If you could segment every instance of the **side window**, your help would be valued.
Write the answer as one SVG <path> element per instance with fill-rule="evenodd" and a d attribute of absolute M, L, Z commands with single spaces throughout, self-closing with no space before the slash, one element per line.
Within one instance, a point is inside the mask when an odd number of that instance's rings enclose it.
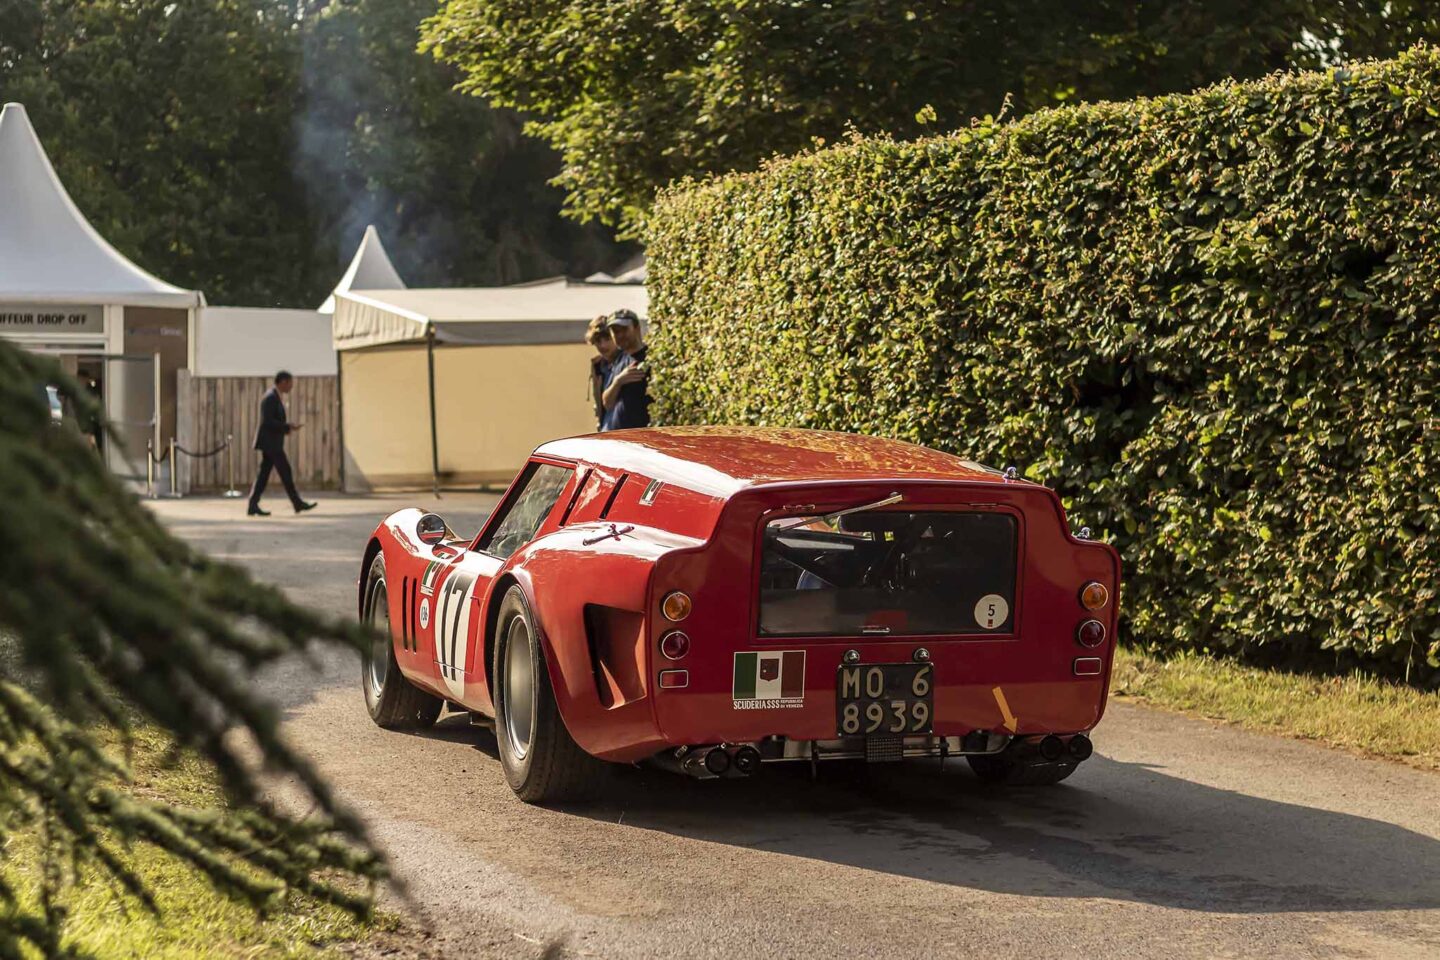
<path fill-rule="evenodd" d="M 552 509 L 573 472 L 571 468 L 532 462 L 527 467 L 511 498 L 501 506 L 502 514 L 479 545 L 479 550 L 504 560 L 532 538 Z"/>

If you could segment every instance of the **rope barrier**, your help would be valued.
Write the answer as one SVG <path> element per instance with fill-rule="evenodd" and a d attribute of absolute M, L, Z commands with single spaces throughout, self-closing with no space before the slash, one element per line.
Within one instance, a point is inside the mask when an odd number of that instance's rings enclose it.
<path fill-rule="evenodd" d="M 177 471 L 178 462 L 177 453 L 186 455 L 192 459 L 207 459 L 231 450 L 234 435 L 227 435 L 226 440 L 214 449 L 201 453 L 197 453 L 183 447 L 172 437 L 164 455 L 156 457 L 153 441 L 147 440 L 146 446 L 147 456 L 147 490 L 149 498 L 154 499 L 158 496 L 155 491 L 155 472 L 157 467 L 168 462 L 170 466 L 170 496 L 176 498 L 183 496 L 179 490 Z M 240 495 L 234 485 L 234 463 L 232 454 L 227 460 L 228 487 L 225 493 L 226 497 L 235 497 Z"/>
<path fill-rule="evenodd" d="M 194 459 L 205 459 L 215 456 L 229 448 L 230 444 L 230 437 L 225 442 L 211 450 L 204 453 L 196 453 L 176 444 L 175 450 L 188 456 Z"/>

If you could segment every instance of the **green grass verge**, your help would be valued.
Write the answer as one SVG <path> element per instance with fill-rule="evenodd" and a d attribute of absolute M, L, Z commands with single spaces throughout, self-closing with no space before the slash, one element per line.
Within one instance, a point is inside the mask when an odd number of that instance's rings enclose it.
<path fill-rule="evenodd" d="M 147 882 L 163 913 L 157 918 L 135 899 L 101 881 L 94 871 L 84 871 L 63 899 L 69 913 L 65 930 L 67 946 L 109 960 L 189 960 L 193 958 L 282 958 L 302 960 L 338 956 L 335 946 L 364 937 L 368 927 L 337 908 L 297 896 L 266 916 L 215 891 L 201 875 L 161 851 L 139 844 L 126 853 L 127 860 Z M 174 804 L 212 807 L 224 801 L 207 766 L 192 755 L 173 755 L 166 736 L 144 728 L 137 730 L 130 759 L 137 792 Z M 38 836 L 11 835 L 0 871 L 25 901 L 38 895 L 40 863 Z"/>
<path fill-rule="evenodd" d="M 1122 647 L 1117 656 L 1112 680 L 1111 695 L 1246 727 L 1324 743 L 1376 757 L 1400 761 L 1422 769 L 1440 770 L 1440 694 L 1359 675 L 1340 677 L 1318 677 L 1245 666 L 1230 660 L 1188 654 L 1162 658 Z"/>

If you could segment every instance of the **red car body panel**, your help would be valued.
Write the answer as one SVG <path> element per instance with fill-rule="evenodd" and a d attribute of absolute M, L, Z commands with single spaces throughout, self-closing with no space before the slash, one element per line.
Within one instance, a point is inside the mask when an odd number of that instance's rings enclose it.
<path fill-rule="evenodd" d="M 420 511 L 400 511 L 377 527 L 362 569 L 378 549 L 385 555 L 397 663 L 411 682 L 468 709 L 489 715 L 493 617 L 509 585 L 520 584 L 537 624 L 559 710 L 571 735 L 588 753 L 614 761 L 637 761 L 669 746 L 750 742 L 773 736 L 813 741 L 836 738 L 836 674 L 846 650 L 857 650 L 862 663 L 908 662 L 924 646 L 934 660 L 934 735 L 943 737 L 991 730 L 1016 735 L 1087 732 L 1103 717 L 1116 632 L 1120 575 L 1119 556 L 1111 546 L 1073 537 L 1054 491 L 926 448 L 872 437 L 764 428 L 674 428 L 623 431 L 546 443 L 531 460 L 574 470 L 532 539 L 505 559 L 478 550 L 515 492 L 514 484 L 475 540 L 427 548 L 414 532 Z M 761 530 L 777 517 L 813 514 L 881 499 L 897 491 L 906 497 L 899 509 L 931 508 L 1011 514 L 1019 527 L 1013 616 L 1009 633 L 897 637 L 764 637 L 758 631 Z M 738 651 L 804 650 L 803 708 L 737 709 L 732 693 Z M 668 622 L 658 607 L 674 589 L 690 595 L 694 609 L 681 625 Z M 678 625 L 691 637 L 689 654 L 673 662 L 659 653 L 659 638 Z M 1093 615 L 1080 606 L 1078 592 L 1088 580 L 1106 585 L 1111 602 Z M 1077 625 L 1092 616 L 1106 625 L 1106 640 L 1093 650 L 1076 643 Z M 656 679 L 662 669 L 688 670 L 688 687 L 661 690 Z M 1076 676 L 1076 659 L 1100 657 L 1099 674 Z"/>

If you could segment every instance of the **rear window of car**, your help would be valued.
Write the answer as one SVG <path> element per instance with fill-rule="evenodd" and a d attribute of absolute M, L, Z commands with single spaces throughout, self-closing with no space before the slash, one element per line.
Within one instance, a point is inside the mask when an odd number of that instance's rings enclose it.
<path fill-rule="evenodd" d="M 501 514 L 478 546 L 481 551 L 503 559 L 507 558 L 532 538 L 551 511 L 573 472 L 571 468 L 542 463 L 532 462 L 526 468 L 512 495 L 501 507 Z"/>
<path fill-rule="evenodd" d="M 845 516 L 829 522 L 819 519 L 795 527 L 796 517 L 772 521 L 765 526 L 762 559 L 759 629 L 762 636 L 890 636 L 1010 633 L 1014 610 L 1018 524 L 1010 514 L 968 511 L 874 511 Z"/>

